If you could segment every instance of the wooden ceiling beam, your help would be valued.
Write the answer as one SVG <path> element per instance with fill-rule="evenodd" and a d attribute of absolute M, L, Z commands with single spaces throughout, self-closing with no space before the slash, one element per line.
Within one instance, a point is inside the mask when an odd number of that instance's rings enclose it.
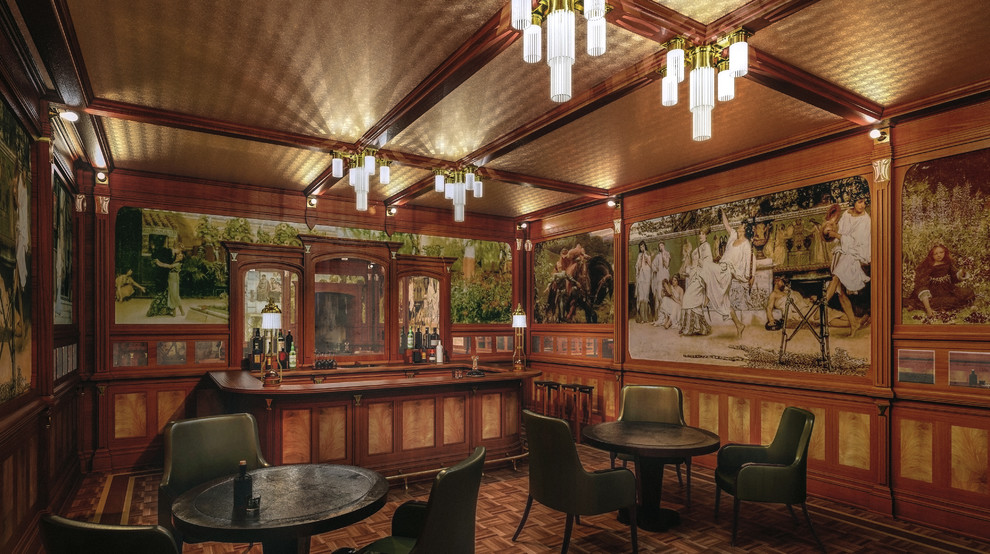
<path fill-rule="evenodd" d="M 536 188 L 601 199 L 609 197 L 609 191 L 605 189 L 533 176 L 484 167 L 478 170 L 479 175 L 500 181 Z"/>

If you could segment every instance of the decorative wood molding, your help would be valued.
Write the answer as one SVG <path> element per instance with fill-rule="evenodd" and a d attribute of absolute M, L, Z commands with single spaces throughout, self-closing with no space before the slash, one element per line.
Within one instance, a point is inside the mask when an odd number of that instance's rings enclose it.
<path fill-rule="evenodd" d="M 886 186 L 890 181 L 890 171 L 892 160 L 889 158 L 884 158 L 882 159 L 874 160 L 872 164 L 874 172 L 874 183 L 878 186 Z"/>
<path fill-rule="evenodd" d="M 76 194 L 75 197 L 75 211 L 78 213 L 82 213 L 86 211 L 87 205 L 86 196 L 82 194 Z"/>
<path fill-rule="evenodd" d="M 97 203 L 96 208 L 96 213 L 100 215 L 108 215 L 109 211 L 110 196 L 94 196 Z"/>

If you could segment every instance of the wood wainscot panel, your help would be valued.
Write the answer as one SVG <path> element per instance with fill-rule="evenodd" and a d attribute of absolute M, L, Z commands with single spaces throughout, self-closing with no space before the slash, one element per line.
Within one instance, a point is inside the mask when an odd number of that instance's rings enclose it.
<path fill-rule="evenodd" d="M 736 396 L 729 396 L 727 400 L 727 405 L 728 411 L 727 416 L 727 441 L 738 443 L 752 443 L 751 416 L 751 404 L 750 399 Z"/>
<path fill-rule="evenodd" d="M 698 393 L 698 417 L 697 426 L 703 429 L 719 434 L 720 430 L 719 423 L 719 394 L 703 393 Z"/>
<path fill-rule="evenodd" d="M 39 495 L 38 488 L 41 445 L 38 432 L 40 428 L 39 414 L 35 412 L 13 423 L 9 428 L 4 421 L 2 426 L 4 433 L 0 435 L 0 551 L 7 551 L 5 546 L 11 543 L 25 530 L 39 508 Z"/>
<path fill-rule="evenodd" d="M 488 393 L 481 395 L 480 409 L 481 419 L 481 437 L 483 440 L 499 438 L 502 436 L 502 397 L 501 393 Z"/>
<path fill-rule="evenodd" d="M 183 419 L 186 413 L 186 402 L 187 394 L 184 390 L 172 391 L 159 391 L 157 394 L 157 433 L 161 434 L 168 422 L 179 419 Z"/>
<path fill-rule="evenodd" d="M 761 444 L 770 444 L 775 436 L 780 422 L 781 415 L 786 407 L 785 403 L 779 402 L 775 402 L 765 401 L 760 403 L 760 412 Z"/>
<path fill-rule="evenodd" d="M 917 480 L 926 483 L 933 483 L 933 426 L 930 422 L 910 419 L 902 419 L 898 428 L 899 434 L 899 477 Z"/>
<path fill-rule="evenodd" d="M 504 395 L 504 415 L 505 419 L 504 436 L 518 435 L 521 429 L 520 418 L 521 410 L 520 401 L 520 394 L 516 391 L 507 391 Z"/>
<path fill-rule="evenodd" d="M 113 430 L 114 439 L 134 438 L 147 436 L 148 432 L 147 420 L 148 402 L 146 392 L 123 392 L 113 394 L 113 419 L 114 423 Z"/>
<path fill-rule="evenodd" d="M 870 418 L 869 414 L 847 411 L 840 411 L 838 419 L 838 460 L 841 465 L 867 470 L 871 468 L 872 439 L 871 435 Z"/>
<path fill-rule="evenodd" d="M 375 455 L 388 454 L 394 452 L 394 403 L 389 401 L 386 402 L 368 402 L 367 409 L 367 450 L 365 454 L 370 456 Z"/>
<path fill-rule="evenodd" d="M 312 461 L 312 413 L 310 409 L 283 409 L 281 413 L 282 447 L 281 458 L 281 464 L 306 463 Z"/>
<path fill-rule="evenodd" d="M 435 398 L 419 398 L 421 399 L 400 400 L 401 422 L 402 435 L 401 440 L 401 451 L 423 448 L 432 448 L 436 446 L 437 410 L 437 403 Z"/>
<path fill-rule="evenodd" d="M 815 422 L 809 446 L 809 459 L 813 460 L 822 461 L 826 461 L 826 433 L 829 423 L 827 416 L 828 411 L 824 408 L 820 407 L 804 407 L 815 415 Z"/>
<path fill-rule="evenodd" d="M 987 495 L 988 491 L 988 445 L 989 430 L 952 425 L 950 434 L 951 446 L 950 484 L 951 488 Z"/>
<path fill-rule="evenodd" d="M 464 396 L 448 396 L 443 399 L 443 445 L 461 444 L 466 442 L 467 438 L 466 413 L 465 405 L 466 403 Z"/>
<path fill-rule="evenodd" d="M 349 460 L 348 446 L 352 440 L 350 434 L 349 409 L 347 405 L 336 405 L 317 409 L 317 443 L 318 449 L 316 458 L 318 462 L 335 462 L 339 463 Z"/>

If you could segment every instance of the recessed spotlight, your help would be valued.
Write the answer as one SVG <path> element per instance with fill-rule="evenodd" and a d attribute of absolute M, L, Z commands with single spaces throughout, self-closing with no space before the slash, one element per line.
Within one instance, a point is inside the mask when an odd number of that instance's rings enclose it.
<path fill-rule="evenodd" d="M 308 197 L 307 200 L 307 206 L 310 207 L 315 207 L 317 204 L 317 198 L 315 197 Z"/>
<path fill-rule="evenodd" d="M 396 206 L 388 206 L 386 210 L 386 215 L 390 217 L 396 215 L 398 210 Z"/>
<path fill-rule="evenodd" d="M 620 204 L 618 199 L 614 198 L 609 198 L 606 203 L 610 208 L 615 208 L 619 206 Z"/>
<path fill-rule="evenodd" d="M 73 111 L 67 110 L 63 110 L 58 112 L 59 113 L 59 117 L 66 121 L 75 122 L 79 120 L 79 114 Z"/>
<path fill-rule="evenodd" d="M 102 184 L 107 184 L 108 180 L 108 174 L 104 171 L 98 171 L 95 175 L 95 176 L 97 183 Z"/>

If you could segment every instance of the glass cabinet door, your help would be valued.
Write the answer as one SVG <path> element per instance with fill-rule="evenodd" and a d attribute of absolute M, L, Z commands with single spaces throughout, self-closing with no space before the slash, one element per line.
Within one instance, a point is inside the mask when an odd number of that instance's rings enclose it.
<path fill-rule="evenodd" d="M 385 350 L 385 269 L 380 263 L 356 258 L 332 258 L 316 262 L 314 278 L 315 352 L 317 356 L 382 354 Z"/>
<path fill-rule="evenodd" d="M 252 339 L 255 335 L 256 330 L 265 341 L 263 349 L 267 352 L 271 345 L 270 340 L 281 332 L 283 339 L 296 335 L 299 323 L 297 299 L 299 298 L 299 274 L 293 271 L 278 269 L 250 269 L 245 272 L 242 285 L 244 313 L 243 339 L 244 355 L 249 358 L 252 354 Z M 281 311 L 281 330 L 263 330 L 262 314 L 269 301 Z M 292 338 L 287 338 L 291 344 Z"/>

